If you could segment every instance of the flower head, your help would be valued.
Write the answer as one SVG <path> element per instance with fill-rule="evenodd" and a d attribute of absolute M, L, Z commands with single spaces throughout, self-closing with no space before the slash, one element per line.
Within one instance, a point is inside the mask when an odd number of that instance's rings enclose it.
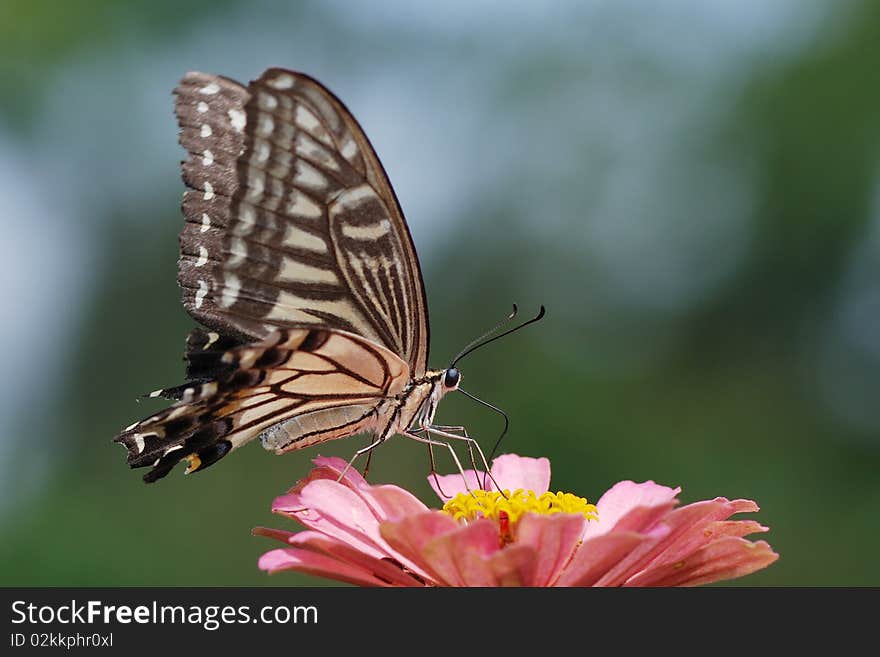
<path fill-rule="evenodd" d="M 494 459 L 489 476 L 477 471 L 428 478 L 445 503 L 442 510 L 431 510 L 410 493 L 394 485 L 370 485 L 339 458 L 319 458 L 308 477 L 274 502 L 272 511 L 292 518 L 307 528 L 299 533 L 257 527 L 254 533 L 282 540 L 287 546 L 267 552 L 260 558 L 259 567 L 270 572 L 292 570 L 366 586 L 662 586 L 695 585 L 743 576 L 769 565 L 779 557 L 765 541 L 751 542 L 742 537 L 768 529 L 751 520 L 727 520 L 734 514 L 759 510 L 754 501 L 719 498 L 677 507 L 679 490 L 647 482 L 622 481 L 610 488 L 594 505 L 571 493 L 549 493 L 550 461 L 507 454 Z"/>

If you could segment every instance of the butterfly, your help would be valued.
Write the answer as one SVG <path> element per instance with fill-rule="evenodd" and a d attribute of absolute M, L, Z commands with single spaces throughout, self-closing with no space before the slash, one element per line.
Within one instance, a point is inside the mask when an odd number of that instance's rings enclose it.
<path fill-rule="evenodd" d="M 182 163 L 184 226 L 180 234 L 179 282 L 186 311 L 200 324 L 186 339 L 186 383 L 149 394 L 175 401 L 170 407 L 128 427 L 113 439 L 126 447 L 131 468 L 151 467 L 143 479 L 149 483 L 166 476 L 180 461 L 187 461 L 186 473 L 201 471 L 255 438 L 277 454 L 364 432 L 375 437 L 363 453 L 398 433 L 432 445 L 452 446 L 429 435 L 472 441 L 463 429 L 432 424 L 439 400 L 459 386 L 461 374 L 454 364 L 436 371 L 428 368 L 429 326 L 425 290 L 413 241 L 396 197 L 378 157 L 357 121 L 338 98 L 315 79 L 298 72 L 273 67 L 246 86 L 222 76 L 189 71 L 175 90 L 175 110 L 188 159 Z"/>

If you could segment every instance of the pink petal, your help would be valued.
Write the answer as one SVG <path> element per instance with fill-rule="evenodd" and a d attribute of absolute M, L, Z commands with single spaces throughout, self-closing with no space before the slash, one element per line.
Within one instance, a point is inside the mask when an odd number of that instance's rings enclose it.
<path fill-rule="evenodd" d="M 273 511 L 288 514 L 296 520 L 310 529 L 318 531 L 348 543 L 377 558 L 386 556 L 385 546 L 378 533 L 378 522 L 372 510 L 357 493 L 337 482 L 326 479 L 315 479 L 308 484 L 298 493 L 282 496 L 276 499 L 273 505 Z"/>
<path fill-rule="evenodd" d="M 478 490 L 482 488 L 482 484 L 484 477 L 484 473 L 468 469 L 464 471 L 464 477 L 459 473 L 444 475 L 428 475 L 428 482 L 441 501 L 445 502 L 459 494 L 465 494 L 472 490 Z"/>
<path fill-rule="evenodd" d="M 385 583 L 359 568 L 345 564 L 331 557 L 299 548 L 285 548 L 273 550 L 262 555 L 258 563 L 260 569 L 268 571 L 270 574 L 285 570 L 292 570 L 315 576 L 323 577 L 361 586 L 386 586 Z"/>
<path fill-rule="evenodd" d="M 427 573 L 428 578 L 438 581 L 442 579 L 429 561 L 424 557 L 424 548 L 431 541 L 437 537 L 457 530 L 459 526 L 452 518 L 443 513 L 435 511 L 430 511 L 406 517 L 394 522 L 383 522 L 380 526 L 380 532 L 382 537 L 393 551 L 413 564 L 419 571 Z"/>
<path fill-rule="evenodd" d="M 741 577 L 766 567 L 778 559 L 779 555 L 764 541 L 753 542 L 738 537 L 726 536 L 705 546 L 679 562 L 666 564 L 662 567 L 652 568 L 627 582 L 625 586 L 692 586 Z"/>
<path fill-rule="evenodd" d="M 571 559 L 580 541 L 587 520 L 581 515 L 563 514 L 543 515 L 527 513 L 519 521 L 516 528 L 516 545 L 531 547 L 535 556 L 534 570 L 529 586 L 550 586 L 561 570 Z"/>
<path fill-rule="evenodd" d="M 336 457 L 325 457 L 319 456 L 312 460 L 318 468 L 325 469 L 332 472 L 332 478 L 334 481 L 339 479 L 339 474 L 344 471 L 345 473 L 340 482 L 345 484 L 352 488 L 358 488 L 369 487 L 370 485 L 355 467 L 348 467 L 348 462 L 342 458 Z"/>
<path fill-rule="evenodd" d="M 396 520 L 406 516 L 424 512 L 430 510 L 419 499 L 409 492 L 399 487 L 392 485 L 380 485 L 372 487 L 371 494 L 376 503 L 374 510 L 379 510 L 379 519 L 384 520 Z"/>
<path fill-rule="evenodd" d="M 288 543 L 294 547 L 309 549 L 313 552 L 321 553 L 369 573 L 382 582 L 395 586 L 423 586 L 424 577 L 414 577 L 403 569 L 402 565 L 387 558 L 376 558 L 366 554 L 344 543 L 314 531 L 302 531 L 290 537 Z"/>
<path fill-rule="evenodd" d="M 605 492 L 596 504 L 598 512 L 598 522 L 591 522 L 587 524 L 584 535 L 584 539 L 602 535 L 614 529 L 620 520 L 636 507 L 665 507 L 675 503 L 676 495 L 680 492 L 680 488 L 674 489 L 656 484 L 652 481 L 637 483 L 630 481 L 621 481 Z"/>
<path fill-rule="evenodd" d="M 252 531 L 252 535 L 269 537 L 283 542 L 287 544 L 290 537 L 296 534 L 293 532 L 271 528 L 261 527 L 255 527 Z"/>
<path fill-rule="evenodd" d="M 291 491 L 295 493 L 301 492 L 305 485 L 316 480 L 330 480 L 340 484 L 358 495 L 373 512 L 378 520 L 389 519 L 386 511 L 375 497 L 378 486 L 371 486 L 355 468 L 348 467 L 348 462 L 338 457 L 318 457 L 313 460 L 316 466 L 305 480 L 301 480 Z M 408 496 L 411 501 L 416 501 L 423 511 L 426 507 L 408 492 L 398 487 L 389 486 L 398 490 L 401 496 Z M 340 479 L 340 474 L 345 471 L 345 476 Z M 403 499 L 397 501 L 403 504 Z"/>
<path fill-rule="evenodd" d="M 495 553 L 489 558 L 488 563 L 494 577 L 495 586 L 511 587 L 538 586 L 535 582 L 535 573 L 536 553 L 532 547 L 523 545 L 511 544 Z"/>
<path fill-rule="evenodd" d="M 539 458 L 523 457 L 513 454 L 504 454 L 494 459 L 491 468 L 492 475 L 502 490 L 506 489 L 512 491 L 520 488 L 533 491 L 539 496 L 548 491 L 551 476 L 549 459 L 543 457 Z"/>
<path fill-rule="evenodd" d="M 630 510 L 622 517 L 615 524 L 610 532 L 600 532 L 599 535 L 612 532 L 629 531 L 641 533 L 650 533 L 657 524 L 660 519 L 667 516 L 673 509 L 678 500 L 674 500 L 667 503 L 654 506 L 636 507 Z M 586 537 L 595 536 L 589 532 L 589 526 L 585 531 Z M 592 525 L 594 521 L 592 521 L 588 524 Z"/>
<path fill-rule="evenodd" d="M 424 546 L 423 553 L 426 562 L 430 564 L 431 570 L 439 575 L 440 581 L 452 586 L 485 587 L 495 585 L 495 576 L 487 558 L 500 549 L 498 530 L 494 522 L 480 519 L 449 533 L 437 537 Z"/>
<path fill-rule="evenodd" d="M 346 468 L 348 462 L 338 457 L 325 457 L 319 456 L 312 460 L 315 466 L 304 479 L 299 480 L 289 492 L 294 493 L 298 492 L 306 485 L 312 481 L 320 479 L 325 479 L 336 481 L 354 489 L 362 488 L 369 485 L 355 468 Z M 346 474 L 340 482 L 339 475 L 346 470 Z"/>
<path fill-rule="evenodd" d="M 754 502 L 747 500 L 738 500 L 731 502 L 724 498 L 718 498 L 714 500 L 695 503 L 672 512 L 663 523 L 671 528 L 670 536 L 654 550 L 652 559 L 643 567 L 650 571 L 668 564 L 682 561 L 704 546 L 714 541 L 727 536 L 739 537 L 755 532 L 766 531 L 766 528 L 753 521 L 739 521 L 721 522 L 734 513 L 758 511 L 758 507 Z"/>
<path fill-rule="evenodd" d="M 615 565 L 624 559 L 644 541 L 649 540 L 646 536 L 631 532 L 613 532 L 593 538 L 582 544 L 571 561 L 564 570 L 557 581 L 556 586 L 576 587 L 592 586 Z"/>
<path fill-rule="evenodd" d="M 713 521 L 703 528 L 704 533 L 710 534 L 714 540 L 725 536 L 732 536 L 741 537 L 755 533 L 761 533 L 769 531 L 769 528 L 755 521 L 749 520 L 731 520 L 727 521 Z"/>
<path fill-rule="evenodd" d="M 514 454 L 505 454 L 494 459 L 490 471 L 499 487 L 512 491 L 518 489 L 533 490 L 537 496 L 549 491 L 550 475 L 550 464 L 547 458 L 522 457 Z M 485 489 L 490 490 L 497 490 L 490 477 L 486 476 L 483 471 L 464 470 L 464 477 L 459 473 L 447 475 L 430 475 L 427 480 L 440 499 L 444 502 L 461 493 L 467 493 L 469 488 L 473 490 Z"/>
<path fill-rule="evenodd" d="M 295 519 L 295 514 L 301 512 L 306 509 L 301 502 L 299 493 L 288 493 L 274 498 L 271 508 L 272 512 L 289 515 Z"/>
<path fill-rule="evenodd" d="M 679 555 L 686 554 L 693 544 L 687 542 L 688 531 L 696 524 L 725 518 L 741 509 L 746 510 L 754 507 L 741 501 L 732 503 L 722 497 L 715 500 L 698 502 L 672 511 L 658 522 L 655 531 L 665 530 L 664 535 L 657 537 L 654 541 L 644 544 L 602 579 L 599 584 L 610 586 L 621 586 L 631 577 L 651 567 L 655 562 L 659 564 L 678 559 Z M 681 544 L 683 538 L 686 542 Z"/>
<path fill-rule="evenodd" d="M 428 512 L 405 518 L 398 522 L 389 522 L 381 524 L 381 534 L 390 547 L 406 557 L 433 579 L 441 583 L 452 586 L 475 586 L 492 578 L 488 566 L 481 558 L 499 549 L 498 531 L 495 523 L 487 520 L 477 520 L 463 527 L 441 512 Z"/>

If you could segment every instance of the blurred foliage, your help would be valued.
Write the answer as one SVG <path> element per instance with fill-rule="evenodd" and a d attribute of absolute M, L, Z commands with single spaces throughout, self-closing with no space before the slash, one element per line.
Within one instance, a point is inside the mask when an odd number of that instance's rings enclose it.
<path fill-rule="evenodd" d="M 735 276 L 664 329 L 634 314 L 604 325 L 578 309 L 590 307 L 590 265 L 569 248 L 547 249 L 528 225 L 511 222 L 528 181 L 510 181 L 506 188 L 462 210 L 469 218 L 442 236 L 442 246 L 424 265 L 432 317 L 432 365 L 438 366 L 482 328 L 494 324 L 515 300 L 528 312 L 562 287 L 566 308 L 550 306 L 546 321 L 463 361 L 463 388 L 509 410 L 513 427 L 501 450 L 551 458 L 554 487 L 597 499 L 614 481 L 648 479 L 683 488 L 684 503 L 721 495 L 754 499 L 763 507 L 756 519 L 772 528 L 765 537 L 782 556 L 778 563 L 736 585 L 879 585 L 880 533 L 875 511 L 880 500 L 880 446 L 873 432 L 844 423 L 819 400 L 812 382 L 815 355 L 803 351 L 833 308 L 844 271 L 871 218 L 880 154 L 880 93 L 874 71 L 880 59 L 880 4 L 867 2 L 847 4 L 832 29 L 815 35 L 793 55 L 774 62 L 755 61 L 735 104 L 727 108 L 711 147 L 723 152 L 747 150 L 758 190 L 748 254 Z M 288 525 L 268 512 L 271 500 L 305 474 L 315 453 L 348 456 L 365 442 L 358 437 L 276 459 L 252 445 L 195 477 L 172 476 L 149 488 L 124 467 L 123 450 L 108 441 L 122 427 L 159 407 L 149 400 L 134 404 L 136 394 L 178 382 L 184 337 L 191 326 L 175 288 L 178 190 L 158 190 L 153 207 L 117 207 L 102 220 L 104 242 L 83 327 L 71 327 L 69 349 L 74 355 L 63 398 L 51 407 L 25 410 L 58 417 L 59 435 L 29 438 L 53 443 L 52 471 L 41 490 L 20 500 L 2 519 L 0 582 L 5 585 L 280 585 L 325 583 L 299 576 L 267 577 L 256 569 L 256 557 L 271 544 L 248 533 L 255 524 Z M 0 5 L 0 89 L 3 117 L 21 139 L 29 132 L 29 109 L 52 100 L 42 83 L 81 48 L 101 49 L 111 58 L 118 39 L 141 38 L 175 43 L 209 9 L 216 17 L 237 3 L 217 2 L 52 3 L 6 2 Z M 521 95 L 543 97 L 559 92 L 565 77 L 590 79 L 589 66 L 557 57 L 550 42 L 544 55 L 495 88 L 499 107 Z M 370 479 L 406 485 L 428 502 L 427 455 L 421 447 L 397 438 L 375 453 Z M 486 448 L 501 426 L 497 415 L 453 395 L 440 408 L 438 419 L 472 426 Z M 656 345 L 656 356 L 640 367 L 614 366 L 614 360 Z M 693 213 L 702 212 L 700 190 L 693 190 Z"/>
<path fill-rule="evenodd" d="M 0 103 L 5 119 L 14 123 L 19 130 L 28 130 L 33 110 L 41 103 L 50 102 L 52 89 L 45 84 L 49 75 L 80 54 L 89 50 L 103 52 L 109 56 L 125 41 L 144 39 L 159 44 L 181 39 L 194 22 L 216 15 L 236 4 L 236 0 L 191 0 L 185 4 L 168 0 L 92 0 L 65 2 L 50 0 L 3 0 L 0 4 L 0 78 L 4 91 Z"/>

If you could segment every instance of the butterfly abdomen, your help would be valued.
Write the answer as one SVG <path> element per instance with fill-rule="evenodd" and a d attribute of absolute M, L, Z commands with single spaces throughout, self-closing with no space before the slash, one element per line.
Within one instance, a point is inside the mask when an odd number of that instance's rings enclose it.
<path fill-rule="evenodd" d="M 374 425 L 378 414 L 375 404 L 364 404 L 362 405 L 349 405 L 335 408 L 321 409 L 300 415 L 269 428 L 260 435 L 260 441 L 264 448 L 279 454 L 289 451 L 375 429 Z"/>

